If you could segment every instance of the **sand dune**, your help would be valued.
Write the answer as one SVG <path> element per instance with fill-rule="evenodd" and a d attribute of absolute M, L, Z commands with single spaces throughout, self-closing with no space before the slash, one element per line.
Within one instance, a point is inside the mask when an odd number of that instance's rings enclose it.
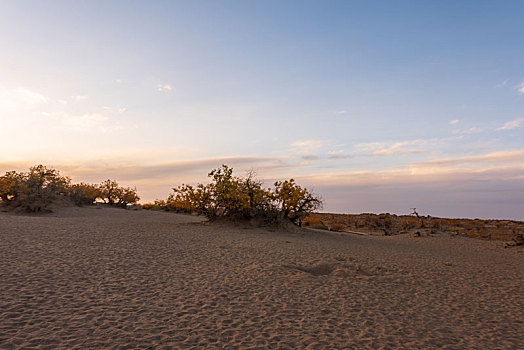
<path fill-rule="evenodd" d="M 524 250 L 520 248 L 502 249 L 502 243 L 447 236 L 416 238 L 409 236 L 375 237 L 308 231 L 286 232 L 208 224 L 196 217 L 157 212 L 86 208 L 71 208 L 46 216 L 17 216 L 0 213 L 0 348 L 78 349 L 95 348 L 232 348 L 253 349 L 276 348 L 369 348 L 524 349 Z"/>

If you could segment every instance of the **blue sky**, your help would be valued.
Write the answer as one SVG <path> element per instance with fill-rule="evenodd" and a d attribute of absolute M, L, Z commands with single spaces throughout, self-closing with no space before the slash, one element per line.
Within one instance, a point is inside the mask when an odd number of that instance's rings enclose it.
<path fill-rule="evenodd" d="M 523 1 L 155 1 L 0 1 L 0 148 L 0 170 L 21 169 L 37 162 L 58 167 L 76 180 L 99 181 L 111 176 L 127 185 L 136 185 L 144 200 L 166 197 L 172 187 L 184 182 L 204 181 L 207 171 L 225 162 L 240 173 L 253 168 L 268 184 L 274 179 L 294 177 L 324 196 L 326 211 L 407 213 L 412 206 L 427 215 L 524 218 L 524 76 Z"/>

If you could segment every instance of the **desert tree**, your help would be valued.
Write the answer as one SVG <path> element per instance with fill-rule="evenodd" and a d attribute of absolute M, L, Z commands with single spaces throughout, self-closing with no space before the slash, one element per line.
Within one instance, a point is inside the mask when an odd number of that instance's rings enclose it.
<path fill-rule="evenodd" d="M 136 188 L 126 187 L 120 187 L 118 183 L 114 180 L 109 179 L 104 181 L 98 186 L 100 193 L 99 199 L 100 198 L 110 205 L 114 205 L 126 208 L 127 204 L 133 204 L 139 201 L 140 197 L 138 196 Z"/>
<path fill-rule="evenodd" d="M 96 199 L 101 197 L 101 193 L 99 185 L 86 183 L 80 182 L 82 183 L 71 185 L 69 191 L 69 195 L 71 199 L 75 204 L 80 206 L 83 205 L 90 205 L 94 203 Z"/>
<path fill-rule="evenodd" d="M 140 198 L 137 193 L 137 189 L 129 187 L 120 187 L 116 181 L 112 180 L 107 180 L 99 185 L 84 183 L 72 184 L 70 178 L 66 176 L 62 176 L 58 170 L 47 167 L 43 165 L 37 165 L 30 168 L 28 172 L 23 172 L 9 171 L 0 177 L 0 200 L 3 205 L 12 208 L 22 208 L 29 212 L 48 210 L 51 203 L 55 202 L 59 199 L 63 199 L 67 202 L 70 201 L 77 205 L 87 205 L 92 204 L 99 198 L 110 204 L 125 207 L 129 204 L 138 202 Z"/>
<path fill-rule="evenodd" d="M 116 205 L 122 207 L 126 207 L 128 203 L 129 204 L 132 204 L 137 203 L 140 199 L 140 197 L 138 196 L 136 187 L 133 188 L 129 187 L 118 187 L 116 193 Z"/>
<path fill-rule="evenodd" d="M 282 218 L 287 219 L 295 223 L 300 223 L 307 215 L 309 213 L 319 209 L 322 207 L 322 201 L 320 197 L 314 194 L 307 189 L 297 185 L 294 179 L 282 181 L 274 182 L 273 198 L 276 203 Z"/>
<path fill-rule="evenodd" d="M 30 168 L 28 173 L 24 177 L 22 194 L 21 203 L 25 210 L 31 212 L 44 210 L 59 196 L 66 196 L 69 187 L 71 183 L 71 178 L 61 176 L 59 171 L 55 169 L 49 168 L 43 165 L 38 165 Z"/>
<path fill-rule="evenodd" d="M 46 210 L 51 203 L 60 196 L 67 196 L 71 181 L 69 177 L 61 176 L 59 171 L 42 165 L 37 165 L 30 168 L 28 172 L 21 172 L 11 171 L 0 177 L 0 197 L 3 203 L 13 207 L 20 207 L 29 212 L 33 212 Z"/>
<path fill-rule="evenodd" d="M 233 169 L 225 165 L 211 171 L 207 176 L 212 180 L 207 185 L 200 184 L 196 186 L 184 185 L 173 188 L 173 192 L 166 201 L 166 209 L 181 211 L 194 212 L 205 215 L 212 220 L 222 218 L 242 219 L 259 218 L 271 223 L 284 220 L 297 223 L 310 212 L 320 208 L 322 203 L 321 199 L 306 189 L 297 185 L 293 179 L 284 181 L 276 181 L 274 189 L 264 188 L 262 182 L 256 179 L 256 174 L 252 171 L 248 172 L 246 177 L 238 177 L 233 175 Z"/>
<path fill-rule="evenodd" d="M 117 198 L 117 193 L 119 186 L 117 182 L 109 179 L 104 181 L 99 185 L 100 195 L 101 199 L 103 199 L 107 204 L 112 205 L 116 202 Z"/>

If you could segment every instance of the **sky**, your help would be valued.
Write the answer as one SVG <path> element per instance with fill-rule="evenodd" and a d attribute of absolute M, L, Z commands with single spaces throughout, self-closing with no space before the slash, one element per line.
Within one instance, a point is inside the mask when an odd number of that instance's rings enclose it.
<path fill-rule="evenodd" d="M 136 186 L 143 202 L 166 197 L 174 186 L 207 181 L 207 172 L 225 163 L 233 167 L 238 176 L 254 169 L 267 186 L 277 179 L 293 178 L 324 198 L 324 211 L 341 213 L 384 212 L 407 215 L 414 206 L 421 215 L 452 217 L 524 219 L 524 2 L 520 1 L 207 1 L 51 1 L 0 0 L 0 173 L 10 170 L 25 170 L 33 164 L 47 164 L 78 181 L 98 182 L 112 177 L 125 186 Z"/>

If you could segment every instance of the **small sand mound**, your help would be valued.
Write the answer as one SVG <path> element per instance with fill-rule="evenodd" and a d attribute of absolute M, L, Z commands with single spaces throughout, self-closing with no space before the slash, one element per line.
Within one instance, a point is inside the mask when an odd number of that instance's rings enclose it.
<path fill-rule="evenodd" d="M 310 274 L 316 276 L 328 275 L 332 273 L 334 271 L 335 265 L 336 264 L 332 264 L 327 263 L 323 264 L 320 264 L 306 267 L 298 266 L 295 267 L 296 269 Z"/>
<path fill-rule="evenodd" d="M 315 276 L 327 276 L 329 275 L 341 277 L 354 276 L 360 275 L 363 276 L 373 276 L 373 273 L 364 269 L 359 265 L 352 264 L 346 262 L 354 260 L 351 258 L 340 258 L 338 257 L 334 259 L 338 262 L 333 263 L 327 262 L 314 264 L 294 265 L 283 265 L 285 268 L 306 273 Z"/>

